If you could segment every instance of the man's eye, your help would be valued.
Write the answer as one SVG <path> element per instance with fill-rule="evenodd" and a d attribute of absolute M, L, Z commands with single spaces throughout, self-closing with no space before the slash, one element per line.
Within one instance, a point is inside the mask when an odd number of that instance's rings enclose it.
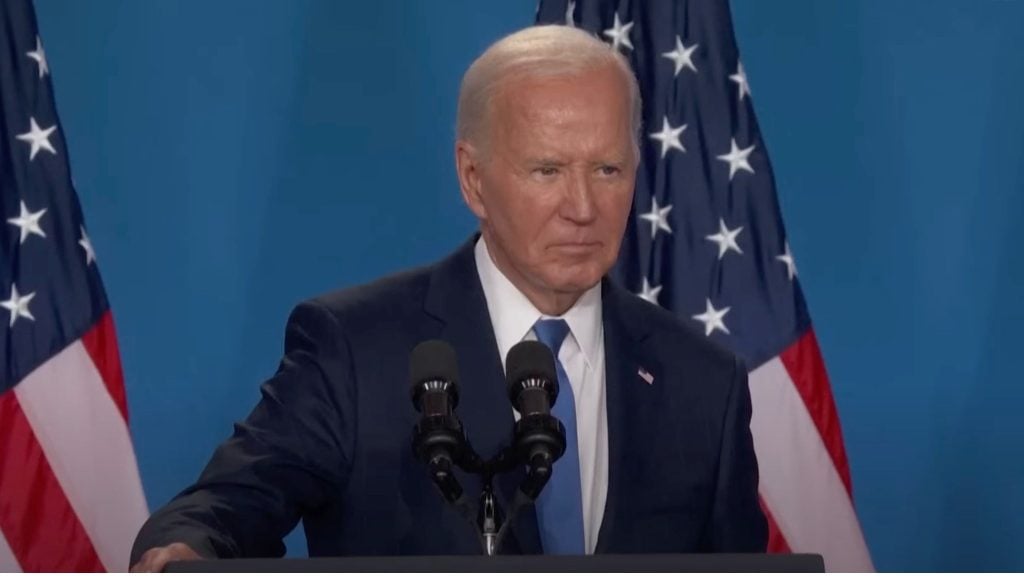
<path fill-rule="evenodd" d="M 540 167 L 534 170 L 536 171 L 534 172 L 542 176 L 552 176 L 557 175 L 559 171 L 557 167 L 545 166 L 547 167 Z"/>
<path fill-rule="evenodd" d="M 606 165 L 599 168 L 601 174 L 605 176 L 613 176 L 618 174 L 622 171 L 618 167 L 609 165 Z"/>

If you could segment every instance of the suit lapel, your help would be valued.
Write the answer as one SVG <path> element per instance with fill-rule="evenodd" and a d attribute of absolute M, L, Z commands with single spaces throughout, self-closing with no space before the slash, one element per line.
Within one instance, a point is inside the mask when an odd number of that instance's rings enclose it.
<path fill-rule="evenodd" d="M 610 551 L 609 547 L 615 539 L 616 524 L 628 510 L 630 494 L 628 469 L 630 458 L 629 450 L 637 450 L 640 446 L 631 446 L 627 439 L 636 436 L 631 433 L 635 423 L 633 406 L 637 394 L 646 393 L 645 384 L 638 374 L 643 358 L 640 342 L 646 337 L 647 329 L 630 320 L 628 295 L 605 278 L 602 288 L 602 305 L 606 370 L 606 403 L 608 434 L 608 476 L 607 497 L 595 553 L 606 553 Z"/>
<path fill-rule="evenodd" d="M 425 303 L 426 311 L 444 323 L 439 336 L 453 346 L 457 353 L 460 371 L 460 403 L 457 409 L 472 447 L 484 460 L 493 457 L 511 441 L 514 418 L 505 388 L 504 372 L 474 258 L 475 237 L 437 267 L 432 276 Z M 533 554 L 542 552 L 533 507 L 525 507 L 512 530 L 521 552 Z M 495 489 L 505 498 L 505 512 L 523 476 L 522 469 L 497 477 Z"/>

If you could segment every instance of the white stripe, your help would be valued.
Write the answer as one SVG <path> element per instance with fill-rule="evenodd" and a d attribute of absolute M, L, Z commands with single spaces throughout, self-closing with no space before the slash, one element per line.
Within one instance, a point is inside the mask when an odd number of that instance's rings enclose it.
<path fill-rule="evenodd" d="M 9 546 L 2 532 L 0 532 L 0 573 L 5 573 L 22 572 L 21 568 Z"/>
<path fill-rule="evenodd" d="M 853 572 L 873 571 L 872 565 L 852 503 L 822 439 L 800 395 L 781 361 L 777 357 L 749 374 L 753 411 L 751 426 L 760 470 L 760 492 L 791 549 L 795 552 L 822 553 L 828 571 Z"/>
<path fill-rule="evenodd" d="M 148 514 L 129 432 L 121 414 L 108 392 L 91 358 L 80 341 L 76 341 L 33 372 L 15 388 L 19 402 L 64 492 L 93 543 L 98 556 L 108 571 L 127 571 L 130 549 L 137 533 Z"/>

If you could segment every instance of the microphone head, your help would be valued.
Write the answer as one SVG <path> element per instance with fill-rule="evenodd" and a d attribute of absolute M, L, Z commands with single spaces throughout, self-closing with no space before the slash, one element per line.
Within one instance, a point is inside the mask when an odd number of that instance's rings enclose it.
<path fill-rule="evenodd" d="M 435 339 L 422 342 L 415 347 L 410 355 L 410 375 L 411 391 L 414 404 L 419 409 L 419 398 L 426 391 L 437 391 L 446 392 L 451 398 L 452 409 L 458 403 L 458 388 L 459 374 L 456 354 L 451 345 L 444 341 Z"/>
<path fill-rule="evenodd" d="M 511 348 L 506 359 L 506 381 L 510 400 L 518 410 L 520 396 L 525 389 L 542 387 L 549 396 L 549 406 L 553 406 L 558 394 L 558 383 L 554 357 L 550 349 L 543 343 L 536 341 L 522 341 Z"/>

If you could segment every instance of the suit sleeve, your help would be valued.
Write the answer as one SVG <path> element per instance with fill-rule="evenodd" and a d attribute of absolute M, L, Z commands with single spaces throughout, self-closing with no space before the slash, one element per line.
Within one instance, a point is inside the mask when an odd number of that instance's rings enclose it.
<path fill-rule="evenodd" d="M 747 372 L 741 361 L 737 360 L 734 365 L 734 371 L 723 425 L 722 444 L 719 456 L 719 467 L 708 540 L 712 552 L 764 552 L 767 547 L 768 533 L 767 522 L 759 503 L 758 492 L 759 473 L 750 426 L 752 410 Z"/>
<path fill-rule="evenodd" d="M 294 308 L 286 327 L 285 352 L 276 374 L 261 386 L 261 399 L 245 421 L 235 425 L 233 436 L 218 447 L 198 481 L 153 515 L 141 529 L 131 553 L 132 565 L 147 549 L 184 541 L 204 557 L 281 556 L 285 551 L 282 539 L 294 528 L 304 511 L 322 506 L 329 494 L 337 493 L 347 481 L 353 448 L 355 399 L 350 350 L 335 316 L 321 304 L 306 302 Z"/>

